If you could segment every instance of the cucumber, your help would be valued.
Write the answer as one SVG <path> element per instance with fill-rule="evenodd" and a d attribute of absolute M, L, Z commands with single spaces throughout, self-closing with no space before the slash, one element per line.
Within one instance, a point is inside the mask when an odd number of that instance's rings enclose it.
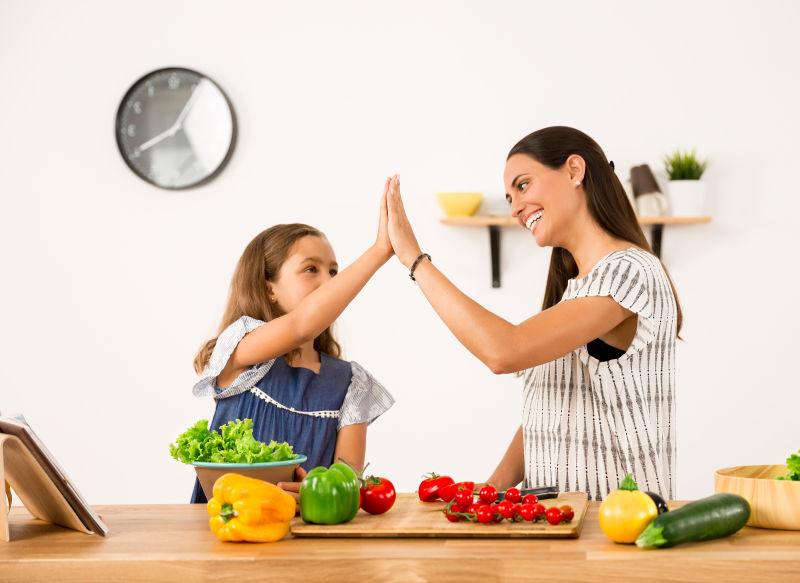
<path fill-rule="evenodd" d="M 660 515 L 652 521 L 637 539 L 636 544 L 639 548 L 669 547 L 688 542 L 704 541 L 732 535 L 745 525 L 750 516 L 750 505 L 743 497 L 729 493 L 719 493 L 712 496 L 692 502 L 678 509 Z"/>

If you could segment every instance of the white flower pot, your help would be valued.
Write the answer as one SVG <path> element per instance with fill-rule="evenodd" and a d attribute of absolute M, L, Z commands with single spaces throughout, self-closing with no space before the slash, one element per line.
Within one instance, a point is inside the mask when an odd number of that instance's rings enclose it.
<path fill-rule="evenodd" d="M 669 183 L 669 189 L 668 194 L 670 214 L 674 216 L 704 216 L 706 186 L 705 182 L 698 180 L 671 180 Z"/>

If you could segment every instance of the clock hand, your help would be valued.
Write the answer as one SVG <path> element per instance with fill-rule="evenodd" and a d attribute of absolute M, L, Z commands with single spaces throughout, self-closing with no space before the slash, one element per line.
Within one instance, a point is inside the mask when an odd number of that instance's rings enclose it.
<path fill-rule="evenodd" d="M 176 130 L 174 126 L 172 126 L 139 146 L 139 151 L 143 152 L 163 140 L 175 134 Z"/>
<path fill-rule="evenodd" d="M 201 85 L 204 81 L 200 81 L 195 87 L 189 99 L 184 106 L 175 122 L 172 127 L 173 132 L 177 132 L 180 128 L 195 102 Z"/>

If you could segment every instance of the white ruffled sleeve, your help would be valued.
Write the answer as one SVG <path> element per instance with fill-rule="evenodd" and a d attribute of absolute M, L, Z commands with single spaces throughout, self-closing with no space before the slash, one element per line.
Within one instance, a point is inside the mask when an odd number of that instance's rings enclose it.
<path fill-rule="evenodd" d="M 394 403 L 394 399 L 388 391 L 368 372 L 356 362 L 351 362 L 352 379 L 343 404 L 340 410 L 339 429 L 345 426 L 360 423 L 370 423 L 388 410 Z"/>
<path fill-rule="evenodd" d="M 193 394 L 200 397 L 210 396 L 221 399 L 233 396 L 249 390 L 266 375 L 274 363 L 274 359 L 251 366 L 240 374 L 229 387 L 222 389 L 217 388 L 217 377 L 226 365 L 236 347 L 244 336 L 265 322 L 245 315 L 224 330 L 219 336 L 209 361 L 201 374 L 200 380 L 194 385 Z"/>

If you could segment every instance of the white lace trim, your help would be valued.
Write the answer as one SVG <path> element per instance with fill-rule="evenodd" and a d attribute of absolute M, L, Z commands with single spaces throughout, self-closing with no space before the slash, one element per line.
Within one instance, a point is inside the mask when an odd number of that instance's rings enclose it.
<path fill-rule="evenodd" d="M 298 410 L 292 407 L 287 407 L 273 399 L 257 387 L 253 387 L 249 390 L 262 400 L 279 408 L 297 414 L 321 418 L 339 418 L 341 412 L 337 411 L 304 411 Z"/>

